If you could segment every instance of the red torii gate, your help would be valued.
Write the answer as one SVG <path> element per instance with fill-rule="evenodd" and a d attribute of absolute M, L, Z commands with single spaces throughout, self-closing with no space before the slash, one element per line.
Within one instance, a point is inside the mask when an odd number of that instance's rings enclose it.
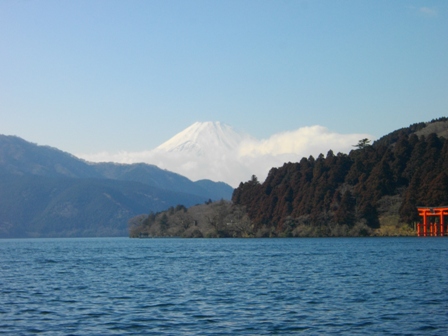
<path fill-rule="evenodd" d="M 419 215 L 423 218 L 422 222 L 417 224 L 417 235 L 426 237 L 427 236 L 444 236 L 448 233 L 446 221 L 444 217 L 448 215 L 448 206 L 443 206 L 441 207 L 417 207 Z"/>

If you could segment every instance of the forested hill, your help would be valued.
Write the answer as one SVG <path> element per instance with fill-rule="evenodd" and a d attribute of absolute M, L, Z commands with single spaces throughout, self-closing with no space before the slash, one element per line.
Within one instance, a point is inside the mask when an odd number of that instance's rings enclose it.
<path fill-rule="evenodd" d="M 348 154 L 334 154 L 331 150 L 324 156 L 304 158 L 297 163 L 285 163 L 281 168 L 272 168 L 264 182 L 260 183 L 255 176 L 249 181 L 241 184 L 234 192 L 232 200 L 235 205 L 245 206 L 256 231 L 273 231 L 278 235 L 295 236 L 304 234 L 304 230 L 313 235 L 347 235 L 371 234 L 373 229 L 399 222 L 408 223 L 418 220 L 416 205 L 429 206 L 448 205 L 448 143 L 445 139 L 448 133 L 448 118 L 444 117 L 427 123 L 415 124 L 391 133 L 370 144 L 366 141 L 360 141 L 357 147 Z"/>

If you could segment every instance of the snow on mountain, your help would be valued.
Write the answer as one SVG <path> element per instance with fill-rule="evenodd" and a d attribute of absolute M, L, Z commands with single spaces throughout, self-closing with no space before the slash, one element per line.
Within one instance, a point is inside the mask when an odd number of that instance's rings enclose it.
<path fill-rule="evenodd" d="M 151 152 L 151 162 L 159 167 L 173 171 L 188 177 L 193 180 L 206 179 L 210 179 L 216 181 L 223 181 L 234 186 L 240 182 L 240 173 L 242 168 L 240 163 L 237 159 L 239 150 L 243 142 L 252 140 L 251 136 L 236 131 L 230 126 L 220 122 L 197 122 L 159 146 Z M 242 169 L 247 170 L 244 174 L 250 176 L 249 169 Z"/>
<path fill-rule="evenodd" d="M 242 141 L 249 138 L 249 136 L 235 131 L 231 126 L 218 122 L 196 122 L 164 143 L 157 147 L 153 152 L 179 152 L 188 153 L 200 156 L 209 154 L 211 152 L 218 152 L 222 153 L 237 150 Z"/>

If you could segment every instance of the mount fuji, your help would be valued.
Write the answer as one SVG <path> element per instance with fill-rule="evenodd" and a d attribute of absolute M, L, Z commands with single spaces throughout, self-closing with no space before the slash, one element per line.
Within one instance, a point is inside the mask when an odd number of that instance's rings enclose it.
<path fill-rule="evenodd" d="M 154 151 L 156 153 L 186 153 L 197 156 L 208 156 L 213 153 L 221 153 L 220 154 L 231 152 L 237 150 L 242 141 L 251 138 L 247 135 L 236 131 L 230 126 L 219 122 L 196 122 L 164 143 L 157 147 Z"/>
<path fill-rule="evenodd" d="M 238 131 L 224 123 L 207 121 L 209 122 L 196 122 L 154 149 L 140 152 L 120 152 L 115 154 L 103 153 L 77 156 L 91 162 L 135 163 L 140 162 L 152 164 L 164 169 L 180 174 L 194 181 L 205 179 L 224 182 L 234 187 L 256 175 L 260 180 L 265 178 L 271 168 L 281 166 L 286 162 L 297 162 L 303 157 L 325 153 L 331 149 L 335 152 L 349 152 L 360 139 L 366 138 L 373 139 L 372 135 L 364 134 L 342 134 L 330 131 L 325 127 L 318 125 L 300 128 L 296 130 L 274 134 L 267 139 L 259 140 L 247 134 Z"/>
<path fill-rule="evenodd" d="M 197 122 L 176 135 L 153 150 L 148 155 L 147 160 L 160 167 L 180 174 L 186 176 L 192 180 L 207 179 L 218 181 L 223 181 L 234 186 L 241 182 L 241 177 L 245 175 L 248 180 L 252 173 L 249 167 L 244 167 L 238 159 L 241 146 L 244 142 L 256 140 L 246 134 L 237 131 L 230 126 L 220 122 Z"/>

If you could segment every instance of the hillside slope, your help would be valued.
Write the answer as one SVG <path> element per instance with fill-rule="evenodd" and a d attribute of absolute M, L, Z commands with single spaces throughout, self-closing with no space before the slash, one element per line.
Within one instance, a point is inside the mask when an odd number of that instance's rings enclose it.
<path fill-rule="evenodd" d="M 371 146 L 361 146 L 348 155 L 339 153 L 335 155 L 331 150 L 324 156 L 304 158 L 298 163 L 285 163 L 281 168 L 273 168 L 263 183 L 258 182 L 255 176 L 249 182 L 241 183 L 234 193 L 232 199 L 235 204 L 246 207 L 250 218 L 258 230 L 268 227 L 273 227 L 278 235 L 301 235 L 305 234 L 329 236 L 369 234 L 391 222 L 411 223 L 418 220 L 416 205 L 437 206 L 448 204 L 448 143 L 442 135 L 448 128 L 447 118 L 442 118 L 428 123 L 415 124 L 382 137 Z"/>
<path fill-rule="evenodd" d="M 230 199 L 233 189 L 226 184 L 209 181 L 194 182 L 180 175 L 164 170 L 152 165 L 142 164 L 127 165 L 110 163 L 92 164 L 79 159 L 72 155 L 51 147 L 34 145 L 18 137 L 0 135 L 0 237 L 123 236 L 127 235 L 127 220 L 136 215 L 153 211 L 160 211 L 179 204 L 187 206 L 202 203 L 209 200 Z"/>
<path fill-rule="evenodd" d="M 23 176 L 5 175 L 0 175 L 0 238 L 30 237 L 87 237 L 110 236 L 126 236 L 128 233 L 127 220 L 138 214 L 164 210 L 175 204 L 185 204 L 189 206 L 203 202 L 203 199 L 197 196 L 162 190 L 139 183 L 117 181 L 102 179 L 84 179 L 41 177 L 30 175 Z"/>

